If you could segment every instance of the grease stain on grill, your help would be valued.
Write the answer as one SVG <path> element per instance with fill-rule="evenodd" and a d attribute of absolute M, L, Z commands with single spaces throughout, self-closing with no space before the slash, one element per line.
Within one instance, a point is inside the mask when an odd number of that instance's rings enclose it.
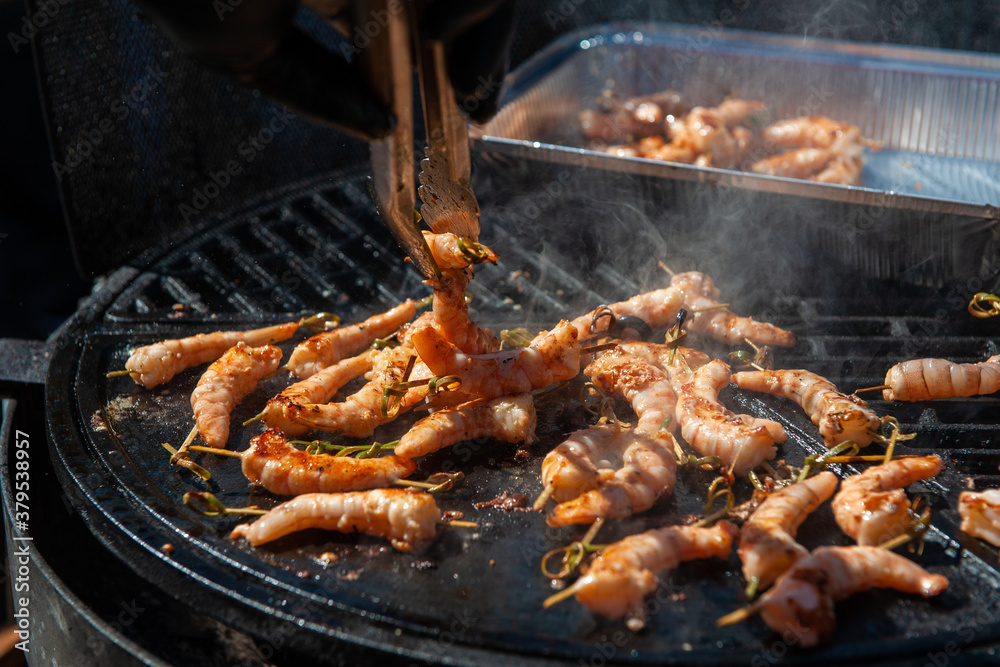
<path fill-rule="evenodd" d="M 474 502 L 473 506 L 478 509 L 490 507 L 507 511 L 516 510 L 527 511 L 526 508 L 528 498 L 527 494 L 519 493 L 511 494 L 509 490 L 505 489 L 499 496 L 487 501 Z"/>
<path fill-rule="evenodd" d="M 96 411 L 91 414 L 90 423 L 91 428 L 96 431 L 107 431 L 107 427 L 100 412 Z"/>

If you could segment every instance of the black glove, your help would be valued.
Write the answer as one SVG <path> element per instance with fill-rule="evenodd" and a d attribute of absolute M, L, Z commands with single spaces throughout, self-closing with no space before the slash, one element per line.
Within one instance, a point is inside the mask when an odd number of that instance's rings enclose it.
<path fill-rule="evenodd" d="M 243 0 L 237 4 L 202 0 L 136 0 L 137 4 L 164 29 L 202 61 L 309 118 L 329 123 L 367 139 L 381 138 L 396 125 L 391 112 L 374 95 L 357 67 L 340 53 L 327 50 L 293 26 L 293 17 L 299 0 Z M 514 0 L 440 0 L 428 6 L 423 22 L 430 31 L 427 36 L 444 40 L 457 102 L 470 118 L 480 122 L 495 114 L 507 65 L 507 56 L 514 23 Z"/>

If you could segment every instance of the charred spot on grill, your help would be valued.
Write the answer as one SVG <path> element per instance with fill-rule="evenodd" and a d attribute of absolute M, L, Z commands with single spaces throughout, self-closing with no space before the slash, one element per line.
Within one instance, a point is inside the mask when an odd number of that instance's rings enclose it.
<path fill-rule="evenodd" d="M 519 493 L 510 494 L 509 490 L 504 490 L 502 494 L 488 501 L 474 502 L 472 505 L 478 509 L 489 507 L 494 507 L 505 511 L 518 510 L 526 511 L 528 498 L 527 494 Z"/>

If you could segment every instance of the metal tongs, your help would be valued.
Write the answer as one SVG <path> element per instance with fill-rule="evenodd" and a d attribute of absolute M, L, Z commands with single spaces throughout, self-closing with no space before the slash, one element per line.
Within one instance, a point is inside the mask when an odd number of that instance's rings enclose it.
<path fill-rule="evenodd" d="M 421 217 L 436 233 L 451 232 L 477 242 L 480 229 L 478 204 L 470 186 L 470 161 L 467 123 L 457 106 L 447 72 L 442 43 L 420 38 L 418 27 L 418 4 L 413 0 L 370 0 L 361 6 L 355 19 L 359 27 L 378 26 L 377 32 L 360 54 L 360 62 L 376 92 L 395 114 L 398 126 L 390 136 L 371 143 L 372 176 L 369 187 L 379 214 L 420 272 L 431 281 L 439 280 L 440 273 L 417 224 Z M 412 75 L 414 59 L 418 73 L 428 142 L 419 177 L 420 187 L 415 191 Z M 415 208 L 417 192 L 423 204 L 418 218 Z"/>

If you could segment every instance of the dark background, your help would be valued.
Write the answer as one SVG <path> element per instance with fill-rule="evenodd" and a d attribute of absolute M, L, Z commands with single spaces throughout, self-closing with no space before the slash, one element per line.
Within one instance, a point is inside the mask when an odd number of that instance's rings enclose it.
<path fill-rule="evenodd" d="M 101 88 L 101 61 L 75 63 L 73 53 L 58 54 L 62 61 L 52 64 L 51 36 L 58 26 L 46 34 L 41 64 L 35 63 L 35 43 L 14 49 L 9 34 L 20 32 L 29 10 L 18 0 L 0 0 L 0 277 L 0 337 L 44 338 L 75 310 L 77 302 L 100 277 L 84 266 L 86 276 L 76 269 L 107 244 L 124 245 L 113 257 L 126 257 L 180 226 L 171 197 L 181 202 L 192 187 L 204 181 L 213 163 L 210 153 L 174 159 L 169 187 L 136 193 L 111 162 L 105 174 L 99 163 L 87 178 L 72 182 L 73 198 L 56 188 L 44 109 L 49 110 L 49 124 L 65 122 L 40 102 L 37 72 L 47 73 L 50 106 L 65 92 L 57 77 L 68 64 L 78 65 L 84 77 L 72 80 L 80 88 L 66 93 L 81 101 L 90 99 L 86 86 Z M 921 0 L 897 0 L 869 3 L 844 1 L 768 2 L 736 0 L 657 2 L 581 0 L 554 2 L 521 1 L 519 26 L 511 56 L 514 67 L 561 32 L 597 22 L 620 19 L 659 20 L 709 26 L 726 16 L 726 27 L 855 40 L 1000 53 L 1000 0 L 984 0 L 939 4 Z M 307 129 L 299 133 L 312 143 L 317 136 L 345 149 L 330 153 L 332 161 L 362 159 L 356 145 L 334 131 Z M 116 57 L 127 63 L 136 41 L 157 36 L 139 17 L 131 17 L 136 33 L 115 43 L 123 49 Z M 115 3 L 71 0 L 59 14 L 66 20 L 71 11 L 113 12 Z M 212 99 L 202 102 L 190 117 L 201 120 L 211 138 L 219 121 L 212 113 Z M 59 196 L 67 197 L 79 255 L 74 259 Z M 80 215 L 111 196 L 119 196 L 126 204 L 95 215 Z M 128 233 L 129 239 L 118 239 L 115 225 L 148 225 L 148 234 Z M 219 77 L 209 73 L 195 77 L 206 87 L 230 90 Z M 216 213 L 236 204 L 247 192 L 232 187 Z M 332 166 L 313 155 L 300 170 L 321 170 Z M 127 208 L 129 198 L 145 200 L 141 217 Z M 107 229 L 88 227 L 96 216 L 110 225 Z M 260 171 L 252 188 L 275 175 Z M 267 112 L 267 104 L 256 100 L 259 115 Z M 67 118 L 87 125 L 85 114 Z M 235 91 L 231 97 L 250 96 L 249 91 Z M 120 143 L 117 154 L 131 149 Z M 139 173 L 146 177 L 146 167 L 140 163 Z M 120 190 L 111 193 L 96 186 Z"/>

